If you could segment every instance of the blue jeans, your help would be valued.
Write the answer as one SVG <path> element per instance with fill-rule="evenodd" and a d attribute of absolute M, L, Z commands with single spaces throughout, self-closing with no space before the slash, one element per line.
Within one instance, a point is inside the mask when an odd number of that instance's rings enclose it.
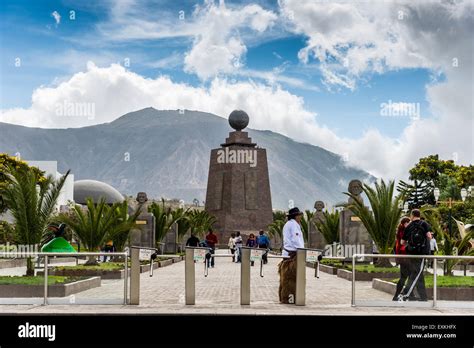
<path fill-rule="evenodd" d="M 211 248 L 209 249 L 209 253 L 206 257 L 207 265 L 207 267 L 214 267 L 215 263 L 215 257 L 210 256 L 214 254 L 215 254 L 215 248 Z"/>

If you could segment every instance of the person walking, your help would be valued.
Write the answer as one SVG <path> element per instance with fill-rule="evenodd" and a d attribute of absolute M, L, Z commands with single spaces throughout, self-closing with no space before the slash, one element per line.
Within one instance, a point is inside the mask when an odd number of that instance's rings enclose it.
<path fill-rule="evenodd" d="M 304 248 L 304 243 L 303 234 L 300 225 L 303 213 L 296 207 L 289 210 L 287 217 L 288 219 L 283 228 L 283 248 L 282 255 L 288 257 L 279 263 L 278 272 L 280 276 L 279 299 L 281 303 L 288 303 L 295 304 L 296 282 L 296 252 L 298 248 Z"/>
<path fill-rule="evenodd" d="M 192 233 L 190 237 L 186 242 L 186 246 L 194 247 L 198 247 L 200 243 L 200 240 L 193 234 Z"/>
<path fill-rule="evenodd" d="M 236 249 L 236 262 L 241 262 L 241 250 L 243 243 L 243 241 L 239 230 L 238 232 L 237 230 L 235 239 L 234 241 Z"/>
<path fill-rule="evenodd" d="M 425 221 L 420 219 L 421 215 L 420 210 L 414 208 L 411 213 L 411 221 L 405 229 L 401 244 L 406 246 L 406 253 L 412 255 L 428 255 L 430 252 L 431 226 Z M 421 258 L 414 258 L 409 260 L 409 267 L 410 273 L 407 284 L 402 293 L 403 295 L 403 300 L 416 301 L 427 301 L 427 297 L 423 273 L 425 264 L 425 259 Z M 412 293 L 415 287 L 419 296 L 420 297 L 415 297 Z"/>
<path fill-rule="evenodd" d="M 401 300 L 399 296 L 402 291 L 406 281 L 408 278 L 410 273 L 409 262 L 411 260 L 404 258 L 396 259 L 396 263 L 400 265 L 400 278 L 397 284 L 396 291 L 395 295 L 393 297 L 393 301 Z M 404 216 L 401 220 L 399 225 L 397 229 L 395 249 L 395 254 L 402 255 L 406 254 L 406 245 L 402 245 L 401 242 L 406 228 L 410 222 L 410 218 Z"/>
<path fill-rule="evenodd" d="M 438 250 L 437 242 L 434 236 L 434 234 L 435 233 L 431 232 L 430 247 L 430 255 L 434 255 Z M 433 267 L 433 262 L 436 260 L 430 259 L 430 263 L 429 267 Z"/>
<path fill-rule="evenodd" d="M 260 230 L 259 232 L 259 236 L 257 236 L 257 244 L 258 248 L 265 249 L 267 250 L 263 253 L 262 258 L 263 263 L 266 264 L 268 263 L 268 250 L 270 247 L 270 241 L 267 235 L 265 235 L 263 230 Z"/>
<path fill-rule="evenodd" d="M 228 242 L 228 246 L 231 252 L 232 256 L 232 262 L 235 262 L 234 258 L 235 250 L 235 233 L 231 233 L 231 235 Z"/>
<path fill-rule="evenodd" d="M 206 242 L 207 246 L 210 250 L 210 254 L 212 255 L 215 254 L 215 247 L 218 242 L 217 236 L 214 234 L 212 228 L 209 228 L 208 233 L 206 236 Z M 214 268 L 215 264 L 215 257 L 210 256 L 210 262 L 208 258 L 208 266 L 209 268 L 209 262 L 210 264 L 210 267 Z"/>
<path fill-rule="evenodd" d="M 255 235 L 252 232 L 249 236 L 248 240 L 247 238 L 246 246 L 251 248 L 255 248 L 257 247 L 257 243 Z M 251 261 L 251 266 L 254 266 L 254 261 Z"/>

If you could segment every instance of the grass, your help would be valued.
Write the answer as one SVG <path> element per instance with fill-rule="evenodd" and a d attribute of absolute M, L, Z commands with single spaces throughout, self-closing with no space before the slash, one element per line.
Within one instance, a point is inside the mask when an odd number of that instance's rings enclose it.
<path fill-rule="evenodd" d="M 107 262 L 103 263 L 99 263 L 98 265 L 89 265 L 67 266 L 55 266 L 54 269 L 57 270 L 111 270 L 109 271 L 115 270 L 119 270 L 124 269 L 124 265 L 123 263 L 115 262 Z"/>
<path fill-rule="evenodd" d="M 320 263 L 323 265 L 331 266 L 336 267 L 342 268 L 343 266 L 342 260 L 337 259 L 323 258 Z"/>
<path fill-rule="evenodd" d="M 0 276 L 0 285 L 44 285 L 44 276 Z M 61 284 L 69 283 L 75 281 L 80 280 L 85 278 L 76 277 L 52 276 L 48 276 L 48 285 Z"/>
<path fill-rule="evenodd" d="M 111 271 L 120 270 L 124 269 L 124 262 L 101 262 L 97 265 L 88 265 L 66 266 L 55 266 L 54 269 L 57 270 L 90 270 Z M 169 259 L 172 259 L 169 257 L 159 257 L 153 262 L 157 262 Z M 149 260 L 141 260 L 139 265 L 146 265 L 150 263 Z M 128 265 L 131 266 L 131 262 L 129 261 Z"/>
<path fill-rule="evenodd" d="M 390 273 L 399 272 L 399 268 L 397 267 L 379 267 L 369 264 L 370 265 L 364 264 L 366 265 L 356 265 L 356 271 L 360 272 L 369 273 Z M 350 271 L 352 271 L 352 265 L 346 265 L 344 268 Z"/>
<path fill-rule="evenodd" d="M 437 287 L 474 287 L 474 276 L 437 276 Z M 433 288 L 433 275 L 428 275 L 424 277 L 425 281 L 425 286 L 428 288 Z M 397 283 L 399 279 L 393 279 L 389 282 Z"/>

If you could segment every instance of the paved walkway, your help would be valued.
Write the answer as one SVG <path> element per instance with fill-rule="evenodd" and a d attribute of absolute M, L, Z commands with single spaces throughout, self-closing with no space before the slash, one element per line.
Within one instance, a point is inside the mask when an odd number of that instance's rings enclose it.
<path fill-rule="evenodd" d="M 232 263 L 230 258 L 217 258 L 216 267 L 209 270 L 209 276 L 205 278 L 202 264 L 196 264 L 196 305 L 187 307 L 184 303 L 184 261 L 155 270 L 153 278 L 147 273 L 141 274 L 140 306 L 106 305 L 52 305 L 48 306 L 32 305 L 0 305 L 0 313 L 69 313 L 164 314 L 268 314 L 284 315 L 288 314 L 311 315 L 433 315 L 443 314 L 474 315 L 474 308 L 445 308 L 435 309 L 429 308 L 383 307 L 387 305 L 394 305 L 389 294 L 371 288 L 371 282 L 356 282 L 356 299 L 380 301 L 380 307 L 351 307 L 351 282 L 322 272 L 319 279 L 315 278 L 313 269 L 307 268 L 306 306 L 283 305 L 278 302 L 278 287 L 279 281 L 277 270 L 278 259 L 270 259 L 269 264 L 264 266 L 264 278 L 259 276 L 259 266 L 252 267 L 251 282 L 251 306 L 240 306 L 240 264 Z M 123 280 L 103 280 L 101 287 L 88 290 L 75 295 L 75 299 L 123 299 Z"/>

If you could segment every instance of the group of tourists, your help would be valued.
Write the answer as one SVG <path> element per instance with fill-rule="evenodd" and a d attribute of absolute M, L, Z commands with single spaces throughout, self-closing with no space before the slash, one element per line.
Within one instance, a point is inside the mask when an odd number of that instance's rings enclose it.
<path fill-rule="evenodd" d="M 266 249 L 262 256 L 262 260 L 264 264 L 268 263 L 267 251 L 270 247 L 270 241 L 269 237 L 265 234 L 263 230 L 260 230 L 258 236 L 252 233 L 250 233 L 245 245 L 246 247 L 255 248 Z M 243 240 L 240 232 L 236 232 L 231 234 L 228 242 L 228 246 L 233 256 L 232 261 L 237 263 L 241 262 L 241 249 L 243 245 Z M 254 262 L 252 261 L 250 266 L 254 266 Z"/>

